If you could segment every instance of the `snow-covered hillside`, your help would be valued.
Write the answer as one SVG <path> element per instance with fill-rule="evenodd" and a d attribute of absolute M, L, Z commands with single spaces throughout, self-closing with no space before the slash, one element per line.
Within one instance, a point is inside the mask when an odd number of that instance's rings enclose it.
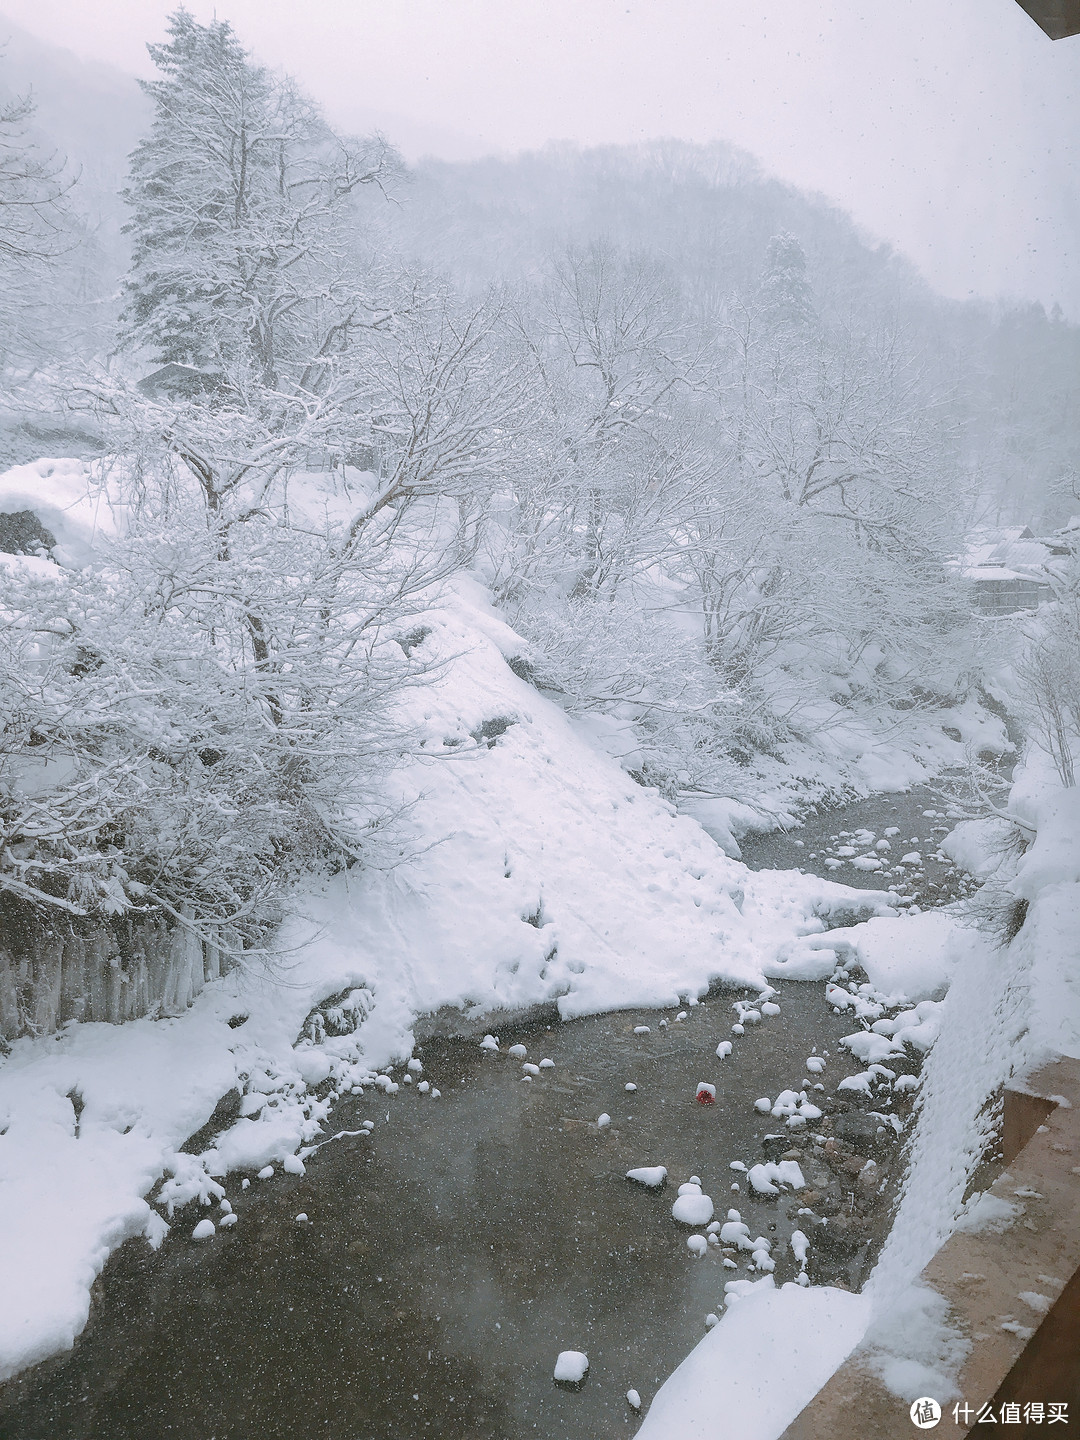
<path fill-rule="evenodd" d="M 346 872 L 297 892 L 271 968 L 237 971 L 208 987 L 185 1015 L 121 1026 L 70 1023 L 59 1035 L 17 1041 L 0 1068 L 0 1272 L 9 1302 L 0 1319 L 0 1369 L 7 1375 L 71 1344 L 87 1319 L 90 1286 L 112 1249 L 134 1234 L 160 1244 L 170 1204 L 215 1193 L 214 1174 L 281 1161 L 315 1138 L 329 1106 L 307 1089 L 332 1074 L 335 1086 L 351 1084 L 410 1056 L 416 1017 L 449 1006 L 476 1020 L 553 1001 L 565 1017 L 632 1005 L 659 1006 L 702 995 L 714 979 L 738 986 L 763 985 L 806 936 L 824 931 L 832 910 L 888 913 L 887 896 L 789 872 L 754 873 L 725 855 L 699 825 L 635 783 L 558 709 L 505 664 L 520 646 L 474 582 L 462 578 L 423 619 L 435 677 L 403 700 L 423 738 L 419 756 L 393 775 L 394 798 L 404 804 L 401 863 L 384 871 Z M 355 1034 L 293 1048 L 313 1005 L 346 991 L 355 991 L 364 1021 Z M 222 1094 L 245 1089 L 244 1113 L 202 1158 L 177 1153 L 188 1136 L 207 1121 Z M 168 1176 L 157 1207 L 146 1199 L 161 1176 Z"/>

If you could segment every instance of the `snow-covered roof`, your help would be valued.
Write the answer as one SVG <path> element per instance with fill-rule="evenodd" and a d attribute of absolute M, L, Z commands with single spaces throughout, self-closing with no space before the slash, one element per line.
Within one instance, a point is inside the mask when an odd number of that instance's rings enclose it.
<path fill-rule="evenodd" d="M 962 572 L 966 579 L 982 582 L 1016 582 L 1039 583 L 1031 577 L 1003 566 L 982 565 L 980 566 L 965 566 Z"/>
<path fill-rule="evenodd" d="M 1029 579 L 1045 584 L 1047 564 L 1056 549 L 1051 542 L 1036 538 L 1028 527 L 981 528 L 971 531 L 961 562 L 962 573 L 969 579 Z"/>

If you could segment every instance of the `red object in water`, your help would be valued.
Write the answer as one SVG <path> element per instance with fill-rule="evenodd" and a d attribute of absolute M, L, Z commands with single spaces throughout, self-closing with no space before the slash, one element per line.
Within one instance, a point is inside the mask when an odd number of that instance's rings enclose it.
<path fill-rule="evenodd" d="M 697 1103 L 705 1105 L 711 1105 L 715 1103 L 715 1086 L 704 1082 L 699 1082 L 696 1093 Z"/>

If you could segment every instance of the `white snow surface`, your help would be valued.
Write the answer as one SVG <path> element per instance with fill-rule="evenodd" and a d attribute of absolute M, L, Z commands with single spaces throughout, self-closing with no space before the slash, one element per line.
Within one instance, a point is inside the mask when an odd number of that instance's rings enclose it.
<path fill-rule="evenodd" d="M 908 1403 L 923 1395 L 932 1395 L 943 1405 L 959 1396 L 955 1377 L 973 1345 L 950 1321 L 948 1303 L 942 1295 L 929 1286 L 917 1282 L 907 1286 L 885 1311 L 874 1315 L 862 1342 L 861 1354 L 887 1387 L 901 1400 Z"/>
<path fill-rule="evenodd" d="M 793 1282 L 776 1289 L 771 1274 L 756 1282 L 740 1282 L 746 1287 L 735 1305 L 729 1304 L 721 1321 L 711 1329 L 659 1390 L 636 1437 L 644 1440 L 775 1440 L 862 1338 L 869 1316 L 868 1298 L 830 1287 L 803 1288 Z"/>
<path fill-rule="evenodd" d="M 797 1161 L 788 1161 L 759 1163 L 751 1167 L 748 1173 L 749 1182 L 756 1193 L 771 1196 L 777 1195 L 781 1184 L 797 1189 L 805 1188 L 806 1182 Z"/>
<path fill-rule="evenodd" d="M 34 512 L 57 541 L 56 557 L 63 564 L 82 566 L 94 558 L 96 546 L 103 540 L 111 539 L 127 530 L 128 506 L 121 499 L 117 476 L 101 465 L 70 458 L 44 458 L 33 462 L 13 467 L 0 475 L 0 513 Z"/>
<path fill-rule="evenodd" d="M 1009 831 L 1008 823 L 998 818 L 964 820 L 940 841 L 940 849 L 959 867 L 980 880 L 985 880 L 997 869 L 1002 860 L 1002 853 Z"/>
<path fill-rule="evenodd" d="M 680 1193 L 672 1207 L 672 1216 L 679 1223 L 691 1226 L 704 1226 L 712 1219 L 714 1208 L 712 1199 L 707 1195 L 703 1194 L 698 1186 L 686 1187 L 680 1187 Z"/>
<path fill-rule="evenodd" d="M 651 1167 L 640 1167 L 626 1171 L 626 1178 L 650 1188 L 658 1188 L 663 1185 L 667 1177 L 667 1169 L 663 1166 L 655 1166 Z"/>
<path fill-rule="evenodd" d="M 567 1350 L 559 1353 L 554 1370 L 554 1380 L 569 1383 L 579 1383 L 584 1379 L 589 1367 L 588 1357 L 582 1352 Z"/>
<path fill-rule="evenodd" d="M 814 946 L 828 946 L 841 957 L 858 959 L 874 988 L 889 993 L 902 993 L 911 1001 L 923 1000 L 945 988 L 959 958 L 980 942 L 975 932 L 960 925 L 952 915 L 944 911 L 928 911 L 915 915 L 873 917 L 854 926 L 813 937 Z"/>
<path fill-rule="evenodd" d="M 254 967 L 209 984 L 186 1013 L 176 1018 L 108 1025 L 71 1023 L 55 1036 L 17 1041 L 0 1070 L 0 1208 L 0 1379 L 71 1345 L 87 1320 L 91 1284 L 114 1247 L 140 1232 L 160 1241 L 162 1218 L 144 1198 L 167 1176 L 155 1200 L 167 1209 L 222 1190 L 213 1177 L 281 1162 L 318 1136 L 329 1107 L 306 1091 L 321 1078 L 356 1084 L 412 1052 L 414 1018 L 450 1004 L 478 1019 L 555 999 L 564 1018 L 620 1008 L 674 1006 L 704 994 L 713 978 L 762 990 L 775 964 L 803 936 L 818 934 L 834 909 L 890 914 L 885 893 L 855 890 L 794 871 L 753 873 L 723 853 L 698 824 L 629 777 L 504 662 L 526 648 L 493 610 L 482 586 L 462 576 L 426 615 L 425 654 L 442 663 L 427 682 L 405 693 L 401 718 L 419 735 L 419 749 L 394 772 L 390 798 L 401 803 L 415 836 L 400 866 L 309 883 L 279 934 L 276 974 Z M 72 518 L 67 471 L 44 475 L 40 465 L 8 473 L 0 508 L 32 507 L 74 543 L 90 533 Z M 363 986 L 374 999 L 360 1031 L 316 1048 L 293 1045 L 310 1008 L 335 992 Z M 232 1087 L 277 1098 L 238 1120 L 202 1158 L 177 1153 Z M 483 721 L 499 716 L 513 721 L 492 747 L 469 738 Z M 87 523 L 118 529 L 123 519 L 107 509 Z M 77 1128 L 71 1092 L 84 1104 Z M 226 1021 L 239 1013 L 249 1018 L 235 1030 Z"/>
<path fill-rule="evenodd" d="M 1074 788 L 1040 793 L 1028 800 L 1024 808 L 1035 818 L 1037 827 L 1035 840 L 1018 863 L 1016 876 L 1009 887 L 1016 897 L 1033 901 L 1045 890 L 1053 886 L 1080 883 L 1080 791 Z"/>

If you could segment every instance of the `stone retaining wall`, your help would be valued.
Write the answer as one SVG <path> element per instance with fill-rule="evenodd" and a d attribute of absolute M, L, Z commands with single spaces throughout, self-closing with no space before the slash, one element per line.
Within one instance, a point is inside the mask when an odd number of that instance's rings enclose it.
<path fill-rule="evenodd" d="M 118 1023 L 152 1014 L 178 1014 L 188 1007 L 204 985 L 230 967 L 228 959 L 215 944 L 204 942 L 185 927 L 161 915 L 120 917 L 104 922 L 50 914 L 7 896 L 0 898 L 0 1040 L 52 1033 L 71 1020 Z"/>

